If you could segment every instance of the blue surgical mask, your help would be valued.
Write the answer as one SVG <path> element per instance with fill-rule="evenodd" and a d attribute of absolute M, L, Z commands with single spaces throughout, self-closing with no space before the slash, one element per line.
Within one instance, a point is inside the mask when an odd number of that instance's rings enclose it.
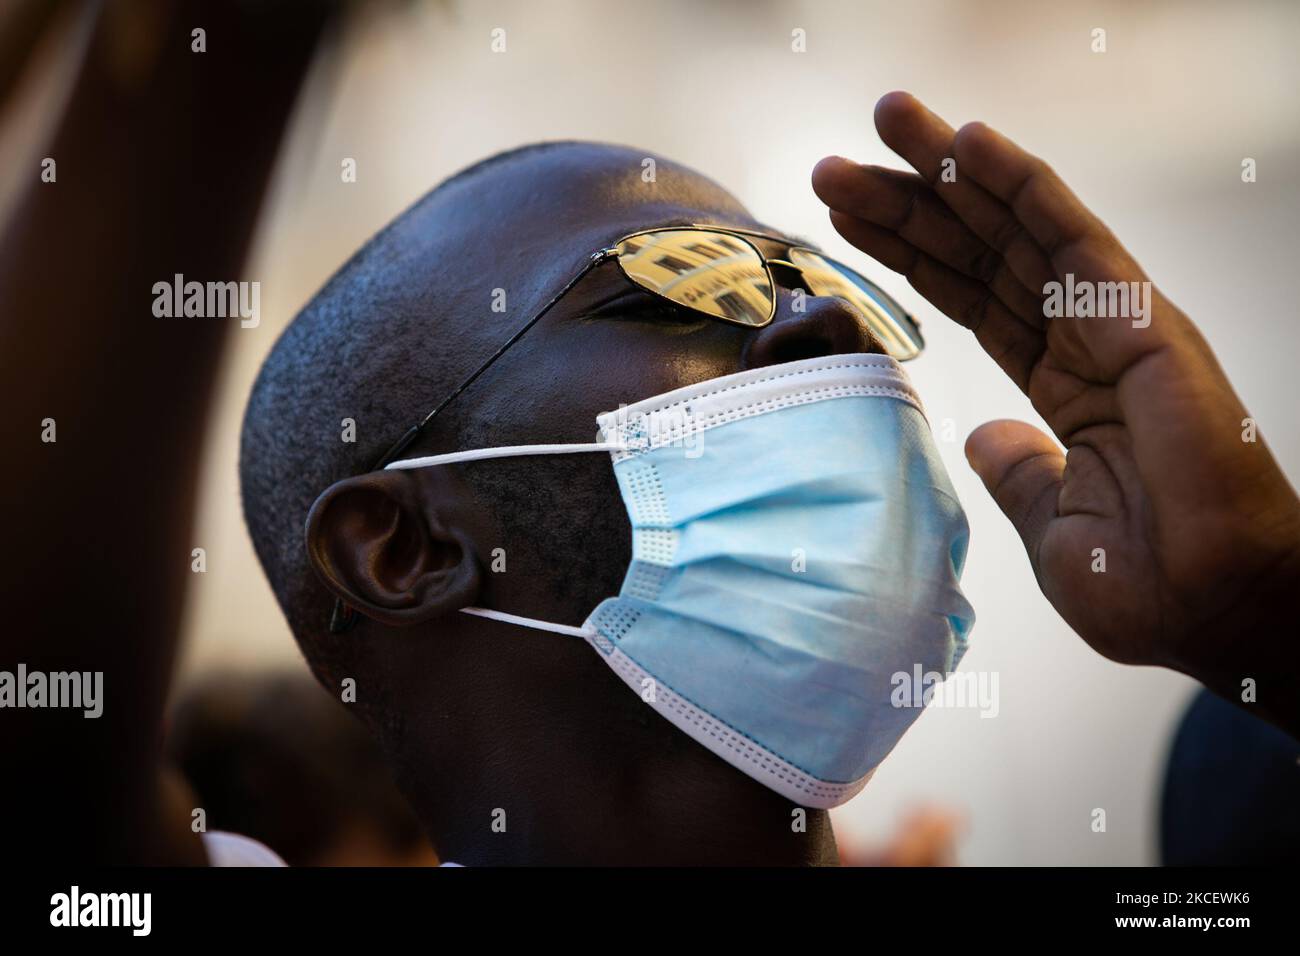
<path fill-rule="evenodd" d="M 824 808 L 842 804 L 859 791 L 920 711 L 895 705 L 896 674 L 952 671 L 964 653 L 974 614 L 958 585 L 969 538 L 966 520 L 937 452 L 918 398 L 899 365 L 888 356 L 850 353 L 746 371 L 692 385 L 598 416 L 598 443 L 482 449 L 393 463 L 389 468 L 410 468 L 501 456 L 599 451 L 609 454 L 632 526 L 633 557 L 619 595 L 602 601 L 578 628 L 473 607 L 465 612 L 583 638 L 650 707 L 720 757 L 799 805 Z"/>

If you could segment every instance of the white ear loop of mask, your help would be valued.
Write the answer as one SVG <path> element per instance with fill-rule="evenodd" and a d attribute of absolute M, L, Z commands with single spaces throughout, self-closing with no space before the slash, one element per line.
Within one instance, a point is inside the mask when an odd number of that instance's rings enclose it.
<path fill-rule="evenodd" d="M 574 637 L 587 638 L 595 636 L 597 632 L 594 628 L 570 626 L 489 609 L 474 607 L 464 607 L 459 610 L 467 614 L 488 619 Z"/>
<path fill-rule="evenodd" d="M 625 450 L 628 446 L 615 443 L 589 443 L 585 444 L 553 444 L 509 446 L 475 449 L 397 461 L 387 465 L 384 470 L 407 470 L 452 463 L 510 457 L 598 452 L 611 452 Z"/>
<path fill-rule="evenodd" d="M 588 443 L 509 446 L 468 450 L 393 462 L 386 466 L 385 470 L 407 470 L 452 463 L 508 457 L 578 453 L 609 452 L 624 450 L 629 446 L 615 443 Z M 484 608 L 470 606 L 459 609 L 462 613 L 539 630 L 587 639 L 595 636 L 598 632 L 590 626 L 575 627 Z"/>

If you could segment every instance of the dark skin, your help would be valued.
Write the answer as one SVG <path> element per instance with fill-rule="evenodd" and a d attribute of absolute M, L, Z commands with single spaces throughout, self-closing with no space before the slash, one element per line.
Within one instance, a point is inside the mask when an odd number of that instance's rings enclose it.
<path fill-rule="evenodd" d="M 214 321 L 167 322 L 151 316 L 151 283 L 171 274 L 235 279 L 239 275 L 282 131 L 333 5 L 190 3 L 105 3 L 64 115 L 47 153 L 58 161 L 56 183 L 40 183 L 36 166 L 0 241 L 0 380 L 8 389 L 0 438 L 20 465 L 0 470 L 6 532 L 13 546 L 0 595 L 8 621 L 0 651 L 6 667 L 104 672 L 104 716 L 91 721 L 69 712 L 10 710 L 0 722 L 0 747 L 11 767 L 22 767 L 23 786 L 2 788 L 0 807 L 11 857 L 120 864 L 206 862 L 181 796 L 159 775 L 158 740 L 187 579 L 191 514 L 205 411 L 229 323 Z M 22 51 L 42 22 L 30 3 L 0 44 L 0 56 Z M 205 54 L 192 53 L 190 30 L 198 22 L 216 39 Z M 57 443 L 40 443 L 40 422 L 48 416 L 57 421 Z M 0 65 L 0 84 L 19 71 L 12 59 Z"/>
<path fill-rule="evenodd" d="M 990 356 L 1027 395 L 1054 435 L 1018 421 L 994 421 L 977 428 L 967 440 L 966 456 L 1022 538 L 1039 586 L 1067 623 L 1097 651 L 1118 662 L 1169 667 L 1194 677 L 1230 701 L 1300 737 L 1300 655 L 1297 651 L 1294 600 L 1300 588 L 1300 501 L 1260 435 L 1247 442 L 1248 413 L 1195 324 L 1153 285 L 1148 325 L 1113 319 L 1044 318 L 1042 289 L 1049 281 L 1142 282 L 1149 279 L 1135 259 L 1046 163 L 981 122 L 954 129 L 907 93 L 883 96 L 874 113 L 878 134 L 916 170 L 907 172 L 827 158 L 814 170 L 813 187 L 830 208 L 833 226 L 854 245 L 905 276 L 932 304 L 971 331 Z M 1093 549 L 1107 552 L 1107 573 L 1092 572 Z M 943 160 L 955 159 L 955 182 L 940 177 Z"/>
<path fill-rule="evenodd" d="M 370 473 L 342 481 L 323 491 L 310 515 L 306 540 L 314 566 L 328 586 L 366 617 L 353 633 L 368 647 L 361 683 L 377 682 L 404 703 L 404 752 L 393 755 L 396 765 L 417 768 L 404 781 L 443 858 L 467 864 L 821 864 L 835 861 L 835 849 L 827 813 L 808 810 L 806 832 L 792 826 L 794 806 L 689 739 L 645 706 L 584 642 L 456 613 L 468 604 L 575 625 L 604 597 L 617 593 L 631 556 L 627 517 L 606 455 L 560 459 L 535 457 L 515 463 L 519 496 L 535 486 L 575 489 L 552 523 L 511 539 L 494 518 L 517 501 L 484 502 L 475 492 L 475 476 L 496 462 Z M 781 288 L 776 319 L 759 331 L 657 306 L 610 262 L 595 268 L 479 382 L 457 400 L 494 423 L 493 444 L 591 441 L 598 412 L 701 380 L 812 355 L 881 351 L 863 317 L 840 300 L 807 296 L 803 313 L 792 310 L 792 290 Z M 573 263 L 627 233 L 657 225 L 695 222 L 765 229 L 716 184 L 661 159 L 657 184 L 639 183 L 640 157 L 617 147 L 581 146 L 565 151 L 584 171 L 571 190 L 556 185 L 560 173 L 545 153 L 469 185 L 483 222 L 507 216 L 524 253 L 505 263 L 500 256 L 435 262 L 432 282 L 454 299 L 459 288 L 519 287 L 516 269 L 555 293 L 574 275 Z M 573 524 L 589 530 L 579 545 L 595 552 L 593 579 L 574 580 L 556 536 Z M 454 437 L 436 424 L 428 451 L 454 450 Z M 497 317 L 502 342 L 527 318 L 511 313 Z M 507 574 L 488 572 L 496 547 L 508 551 Z M 496 807 L 507 812 L 506 833 L 490 830 Z M 441 299 L 439 309 L 462 307 Z"/>

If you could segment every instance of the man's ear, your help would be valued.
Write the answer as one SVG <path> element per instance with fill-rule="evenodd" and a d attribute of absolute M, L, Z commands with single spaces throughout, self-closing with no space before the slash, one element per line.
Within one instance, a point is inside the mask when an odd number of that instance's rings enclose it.
<path fill-rule="evenodd" d="M 452 494 L 450 486 L 433 476 L 418 476 L 407 470 L 377 471 L 335 483 L 318 496 L 307 517 L 306 541 L 310 562 L 325 585 L 346 604 L 382 624 L 402 626 L 431 620 L 475 602 L 480 590 L 480 571 L 470 538 L 446 519 L 457 510 L 452 500 L 441 500 Z"/>

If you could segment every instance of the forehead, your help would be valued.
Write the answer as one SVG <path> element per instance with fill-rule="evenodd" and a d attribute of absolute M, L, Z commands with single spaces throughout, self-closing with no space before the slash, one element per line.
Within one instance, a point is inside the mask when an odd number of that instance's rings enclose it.
<path fill-rule="evenodd" d="M 477 218 L 476 239 L 464 234 L 466 241 L 508 243 L 516 249 L 546 247 L 564 259 L 569 251 L 580 259 L 605 244 L 631 232 L 660 225 L 703 222 L 757 229 L 759 225 L 737 199 L 707 176 L 660 156 L 623 147 L 588 144 L 573 144 L 540 149 L 469 178 L 460 194 L 450 198 L 466 224 Z"/>
<path fill-rule="evenodd" d="M 586 264 L 591 254 L 628 234 L 656 226 L 696 222 L 767 231 L 734 196 L 708 177 L 660 155 L 625 147 L 583 143 L 561 143 L 494 161 L 445 185 L 393 224 L 386 268 L 393 294 L 420 312 L 442 315 L 471 312 L 481 317 L 470 327 L 487 335 L 495 324 L 519 321 L 517 316 L 537 310 Z M 504 291 L 509 311 L 481 316 L 500 289 Z"/>

